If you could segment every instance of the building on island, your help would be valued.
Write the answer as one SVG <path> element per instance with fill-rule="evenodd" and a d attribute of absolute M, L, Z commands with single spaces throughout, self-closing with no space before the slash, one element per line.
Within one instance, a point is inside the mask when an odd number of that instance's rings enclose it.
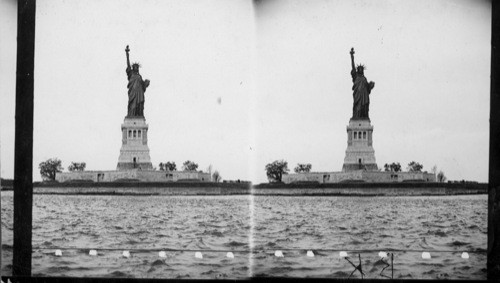
<path fill-rule="evenodd" d="M 352 182 L 386 183 L 391 182 L 435 182 L 436 179 L 434 174 L 425 172 L 389 172 L 377 170 L 377 171 L 355 170 L 347 172 L 315 172 L 291 174 L 282 175 L 282 181 L 285 183 L 297 183 L 306 182 L 329 183 Z"/>
<path fill-rule="evenodd" d="M 127 63 L 127 67 L 126 71 L 128 79 L 128 105 L 127 114 L 121 127 L 122 137 L 122 144 L 116 170 L 100 171 L 88 171 L 66 172 L 56 174 L 56 181 L 60 182 L 77 181 L 107 182 L 128 181 L 159 182 L 193 181 L 206 182 L 211 181 L 211 174 L 199 171 L 170 171 L 154 170 L 151 160 L 148 144 L 148 132 L 149 128 L 144 116 L 144 94 L 151 81 L 147 80 L 143 80 L 139 72 L 139 64 L 135 63 L 131 65 L 129 59 L 129 50 L 128 45 L 126 49 Z"/>
<path fill-rule="evenodd" d="M 350 182 L 406 182 L 410 181 L 419 182 L 436 182 L 436 175 L 425 172 L 392 172 L 382 171 L 378 168 L 375 157 L 375 152 L 373 146 L 373 127 L 369 118 L 370 93 L 376 83 L 368 82 L 364 75 L 364 65 L 355 66 L 354 61 L 354 49 L 350 49 L 352 67 L 351 74 L 353 82 L 353 115 L 347 127 L 347 146 L 342 171 L 338 172 L 312 172 L 292 174 L 286 174 L 282 176 L 282 181 L 286 183 L 309 182 L 327 183 Z"/>
<path fill-rule="evenodd" d="M 211 177 L 209 173 L 199 172 L 168 171 L 133 169 L 129 169 L 125 170 L 116 170 L 102 171 L 98 170 L 94 171 L 70 172 L 57 173 L 56 177 L 56 181 L 60 182 L 77 181 L 108 182 L 124 182 L 131 181 L 154 182 L 167 182 L 190 181 L 209 182 L 211 181 Z"/>
<path fill-rule="evenodd" d="M 145 117 L 131 117 L 127 116 L 121 127 L 122 133 L 122 144 L 116 170 L 102 170 L 74 172 L 65 172 L 56 174 L 56 181 L 60 182 L 77 181 L 110 182 L 128 181 L 159 182 L 195 181 L 206 182 L 211 181 L 210 173 L 195 171 L 170 171 L 154 170 L 150 158 L 148 143 L 148 126 L 145 121 Z"/>

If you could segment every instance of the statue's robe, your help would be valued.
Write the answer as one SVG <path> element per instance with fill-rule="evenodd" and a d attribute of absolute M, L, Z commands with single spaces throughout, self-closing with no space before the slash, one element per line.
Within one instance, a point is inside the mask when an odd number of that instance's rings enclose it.
<path fill-rule="evenodd" d="M 369 118 L 368 114 L 369 110 L 369 104 L 370 102 L 369 97 L 372 87 L 367 81 L 364 75 L 358 74 L 355 70 L 351 70 L 351 74 L 353 81 L 353 88 L 352 86 L 354 103 L 353 104 L 353 118 Z"/>
<path fill-rule="evenodd" d="M 142 76 L 138 73 L 134 73 L 130 67 L 127 67 L 126 71 L 128 78 L 128 95 L 129 99 L 128 106 L 128 114 L 127 116 L 131 117 L 138 116 L 143 117 L 143 111 L 145 98 L 144 94 L 147 87 L 146 83 L 142 80 Z"/>

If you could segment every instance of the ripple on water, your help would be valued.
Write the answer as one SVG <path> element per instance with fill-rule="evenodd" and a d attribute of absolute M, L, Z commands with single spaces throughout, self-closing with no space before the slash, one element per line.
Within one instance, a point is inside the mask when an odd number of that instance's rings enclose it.
<path fill-rule="evenodd" d="M 167 265 L 165 261 L 163 260 L 158 259 L 154 261 L 151 264 L 151 266 L 156 266 Z"/>
<path fill-rule="evenodd" d="M 231 241 L 227 243 L 226 242 L 225 246 L 230 247 L 237 247 L 248 246 L 248 242 L 241 242 L 235 241 Z"/>
<path fill-rule="evenodd" d="M 468 245 L 471 243 L 458 241 L 454 241 L 450 243 L 447 245 L 452 246 L 457 246 L 459 247 Z"/>

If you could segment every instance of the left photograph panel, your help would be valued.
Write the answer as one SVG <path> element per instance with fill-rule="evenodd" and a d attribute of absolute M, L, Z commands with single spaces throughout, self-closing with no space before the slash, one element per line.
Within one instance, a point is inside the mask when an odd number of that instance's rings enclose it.
<path fill-rule="evenodd" d="M 250 113 L 248 107 L 252 90 L 253 10 L 251 1 L 107 1 L 37 1 L 36 12 L 34 91 L 32 264 L 31 274 L 35 276 L 208 279 L 240 279 L 252 276 L 250 261 L 251 247 L 251 174 Z M 1 197 L 1 274 L 6 276 L 12 275 L 14 246 L 14 148 L 16 95 L 17 1 L 2 1 L 1 6 L 1 45 L 1 130 L 0 153 L 2 186 Z"/>

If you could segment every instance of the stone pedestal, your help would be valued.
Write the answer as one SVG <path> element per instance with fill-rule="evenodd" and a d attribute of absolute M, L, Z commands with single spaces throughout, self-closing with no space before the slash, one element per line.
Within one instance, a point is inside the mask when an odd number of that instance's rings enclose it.
<path fill-rule="evenodd" d="M 122 131 L 122 146 L 120 150 L 120 154 L 117 166 L 117 170 L 128 170 L 132 169 L 151 170 L 153 169 L 150 157 L 148 144 L 147 143 L 148 139 L 147 138 L 148 126 L 145 121 L 145 117 L 126 117 L 121 127 Z"/>
<path fill-rule="evenodd" d="M 378 170 L 372 145 L 372 140 L 373 126 L 371 126 L 370 120 L 365 118 L 366 119 L 350 119 L 349 124 L 347 127 L 348 143 L 342 171 L 345 172 L 360 170 L 374 171 Z"/>

